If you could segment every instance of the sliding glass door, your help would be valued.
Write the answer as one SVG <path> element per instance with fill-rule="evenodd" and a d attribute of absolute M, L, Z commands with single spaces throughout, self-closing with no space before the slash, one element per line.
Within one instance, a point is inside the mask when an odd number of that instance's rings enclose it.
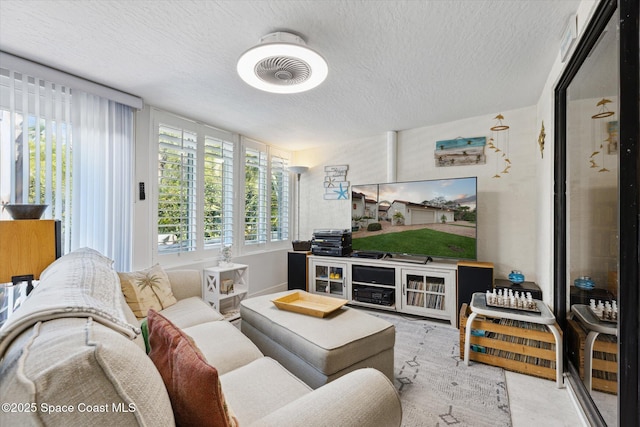
<path fill-rule="evenodd" d="M 592 425 L 638 425 L 638 214 L 638 3 L 620 0 L 620 6 L 614 1 L 601 1 L 556 89 L 555 170 L 555 312 L 564 329 L 568 377 Z M 635 12 L 635 35 L 628 22 Z"/>

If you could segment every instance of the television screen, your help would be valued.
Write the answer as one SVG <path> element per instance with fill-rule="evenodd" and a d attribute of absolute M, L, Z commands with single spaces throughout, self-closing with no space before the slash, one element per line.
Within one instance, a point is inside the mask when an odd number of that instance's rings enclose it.
<path fill-rule="evenodd" d="M 354 251 L 368 251 L 396 255 L 402 254 L 428 256 L 435 258 L 477 259 L 477 220 L 477 177 L 430 180 L 352 186 L 352 205 L 351 212 L 352 234 L 352 246 Z"/>

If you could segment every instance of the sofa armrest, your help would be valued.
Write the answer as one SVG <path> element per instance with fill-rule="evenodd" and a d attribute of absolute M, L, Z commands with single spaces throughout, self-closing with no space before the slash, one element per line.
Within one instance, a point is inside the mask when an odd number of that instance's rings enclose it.
<path fill-rule="evenodd" d="M 367 427 L 400 426 L 402 418 L 402 410 L 400 400 L 396 389 L 386 376 L 379 371 L 371 368 L 366 368 L 351 372 L 301 397 L 257 421 L 251 426 L 297 427 L 302 425 L 306 427 L 347 425 L 352 426 Z"/>
<path fill-rule="evenodd" d="M 176 299 L 180 300 L 192 297 L 202 298 L 202 272 L 199 270 L 167 270 L 166 273 L 169 279 L 172 289 L 173 294 Z"/>

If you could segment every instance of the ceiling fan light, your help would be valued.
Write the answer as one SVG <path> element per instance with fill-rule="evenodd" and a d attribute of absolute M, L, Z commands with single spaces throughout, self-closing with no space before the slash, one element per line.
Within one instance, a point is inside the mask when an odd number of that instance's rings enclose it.
<path fill-rule="evenodd" d="M 242 54 L 237 63 L 237 73 L 247 84 L 261 90 L 273 93 L 297 93 L 306 91 L 316 87 L 324 81 L 328 74 L 328 66 L 323 57 L 313 50 L 307 47 L 303 40 L 294 34 L 280 32 L 267 35 L 260 40 L 260 44 L 248 50 Z"/>

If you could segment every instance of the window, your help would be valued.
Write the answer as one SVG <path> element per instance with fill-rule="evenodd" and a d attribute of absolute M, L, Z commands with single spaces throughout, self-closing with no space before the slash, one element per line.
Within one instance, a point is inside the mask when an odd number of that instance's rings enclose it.
<path fill-rule="evenodd" d="M 247 249 L 278 247 L 288 242 L 290 234 L 290 176 L 288 169 L 290 154 L 244 137 L 241 144 L 237 135 L 164 112 L 152 109 L 152 119 L 157 145 L 157 165 L 158 171 L 157 196 L 156 256 L 187 256 L 194 260 L 202 258 L 204 252 L 210 253 L 204 257 L 213 257 L 223 246 L 234 246 L 233 251 L 237 256 Z"/>
<path fill-rule="evenodd" d="M 244 240 L 245 244 L 255 244 L 266 243 L 267 239 L 267 158 L 266 147 L 254 142 L 249 146 L 245 146 L 245 199 Z M 245 139 L 245 145 L 250 143 Z"/>
<path fill-rule="evenodd" d="M 70 212 L 70 166 L 72 161 L 71 142 L 71 96 L 69 88 L 29 76 L 0 68 L 0 85 L 2 97 L 2 107 L 0 111 L 1 135 L 0 143 L 1 175 L 0 193 L 3 203 L 49 204 L 45 217 L 64 220 Z M 69 222 L 64 221 L 65 248 L 69 248 Z"/>
<path fill-rule="evenodd" d="M 290 175 L 288 171 L 289 159 L 289 153 L 272 148 L 244 137 L 243 141 L 244 149 L 245 202 L 244 223 L 244 242 L 248 245 L 256 245 L 289 240 L 289 189 Z"/>
<path fill-rule="evenodd" d="M 196 221 L 197 193 L 197 134 L 182 129 L 160 124 L 158 134 L 158 250 L 166 253 L 196 250 L 196 239 L 197 225 Z"/>
<path fill-rule="evenodd" d="M 62 222 L 62 246 L 65 253 L 88 245 L 114 260 L 117 269 L 127 270 L 131 262 L 131 199 L 133 136 L 133 111 L 131 107 L 69 86 L 5 68 L 0 68 L 0 202 L 5 203 L 31 203 L 49 205 L 43 218 L 56 219 Z M 46 73 L 48 68 L 1 53 L 3 65 L 17 63 L 21 69 L 35 69 Z M 57 73 L 58 77 L 66 79 L 65 75 Z M 76 78 L 72 82 L 83 84 Z"/>
<path fill-rule="evenodd" d="M 233 168 L 233 143 L 208 136 L 205 139 L 204 199 L 205 197 L 204 216 L 205 221 L 204 234 L 205 248 L 220 245 L 231 245 L 233 240 L 233 188 L 232 184 Z"/>
<path fill-rule="evenodd" d="M 283 241 L 289 239 L 289 189 L 290 175 L 288 171 L 289 159 L 284 153 L 278 153 L 272 150 L 271 161 L 271 198 L 270 202 L 271 224 L 271 241 Z"/>
<path fill-rule="evenodd" d="M 234 194 L 233 189 L 234 159 L 234 146 L 232 134 L 168 114 L 157 111 L 154 113 L 158 147 L 157 244 L 158 255 L 177 254 L 215 249 L 233 243 Z"/>

